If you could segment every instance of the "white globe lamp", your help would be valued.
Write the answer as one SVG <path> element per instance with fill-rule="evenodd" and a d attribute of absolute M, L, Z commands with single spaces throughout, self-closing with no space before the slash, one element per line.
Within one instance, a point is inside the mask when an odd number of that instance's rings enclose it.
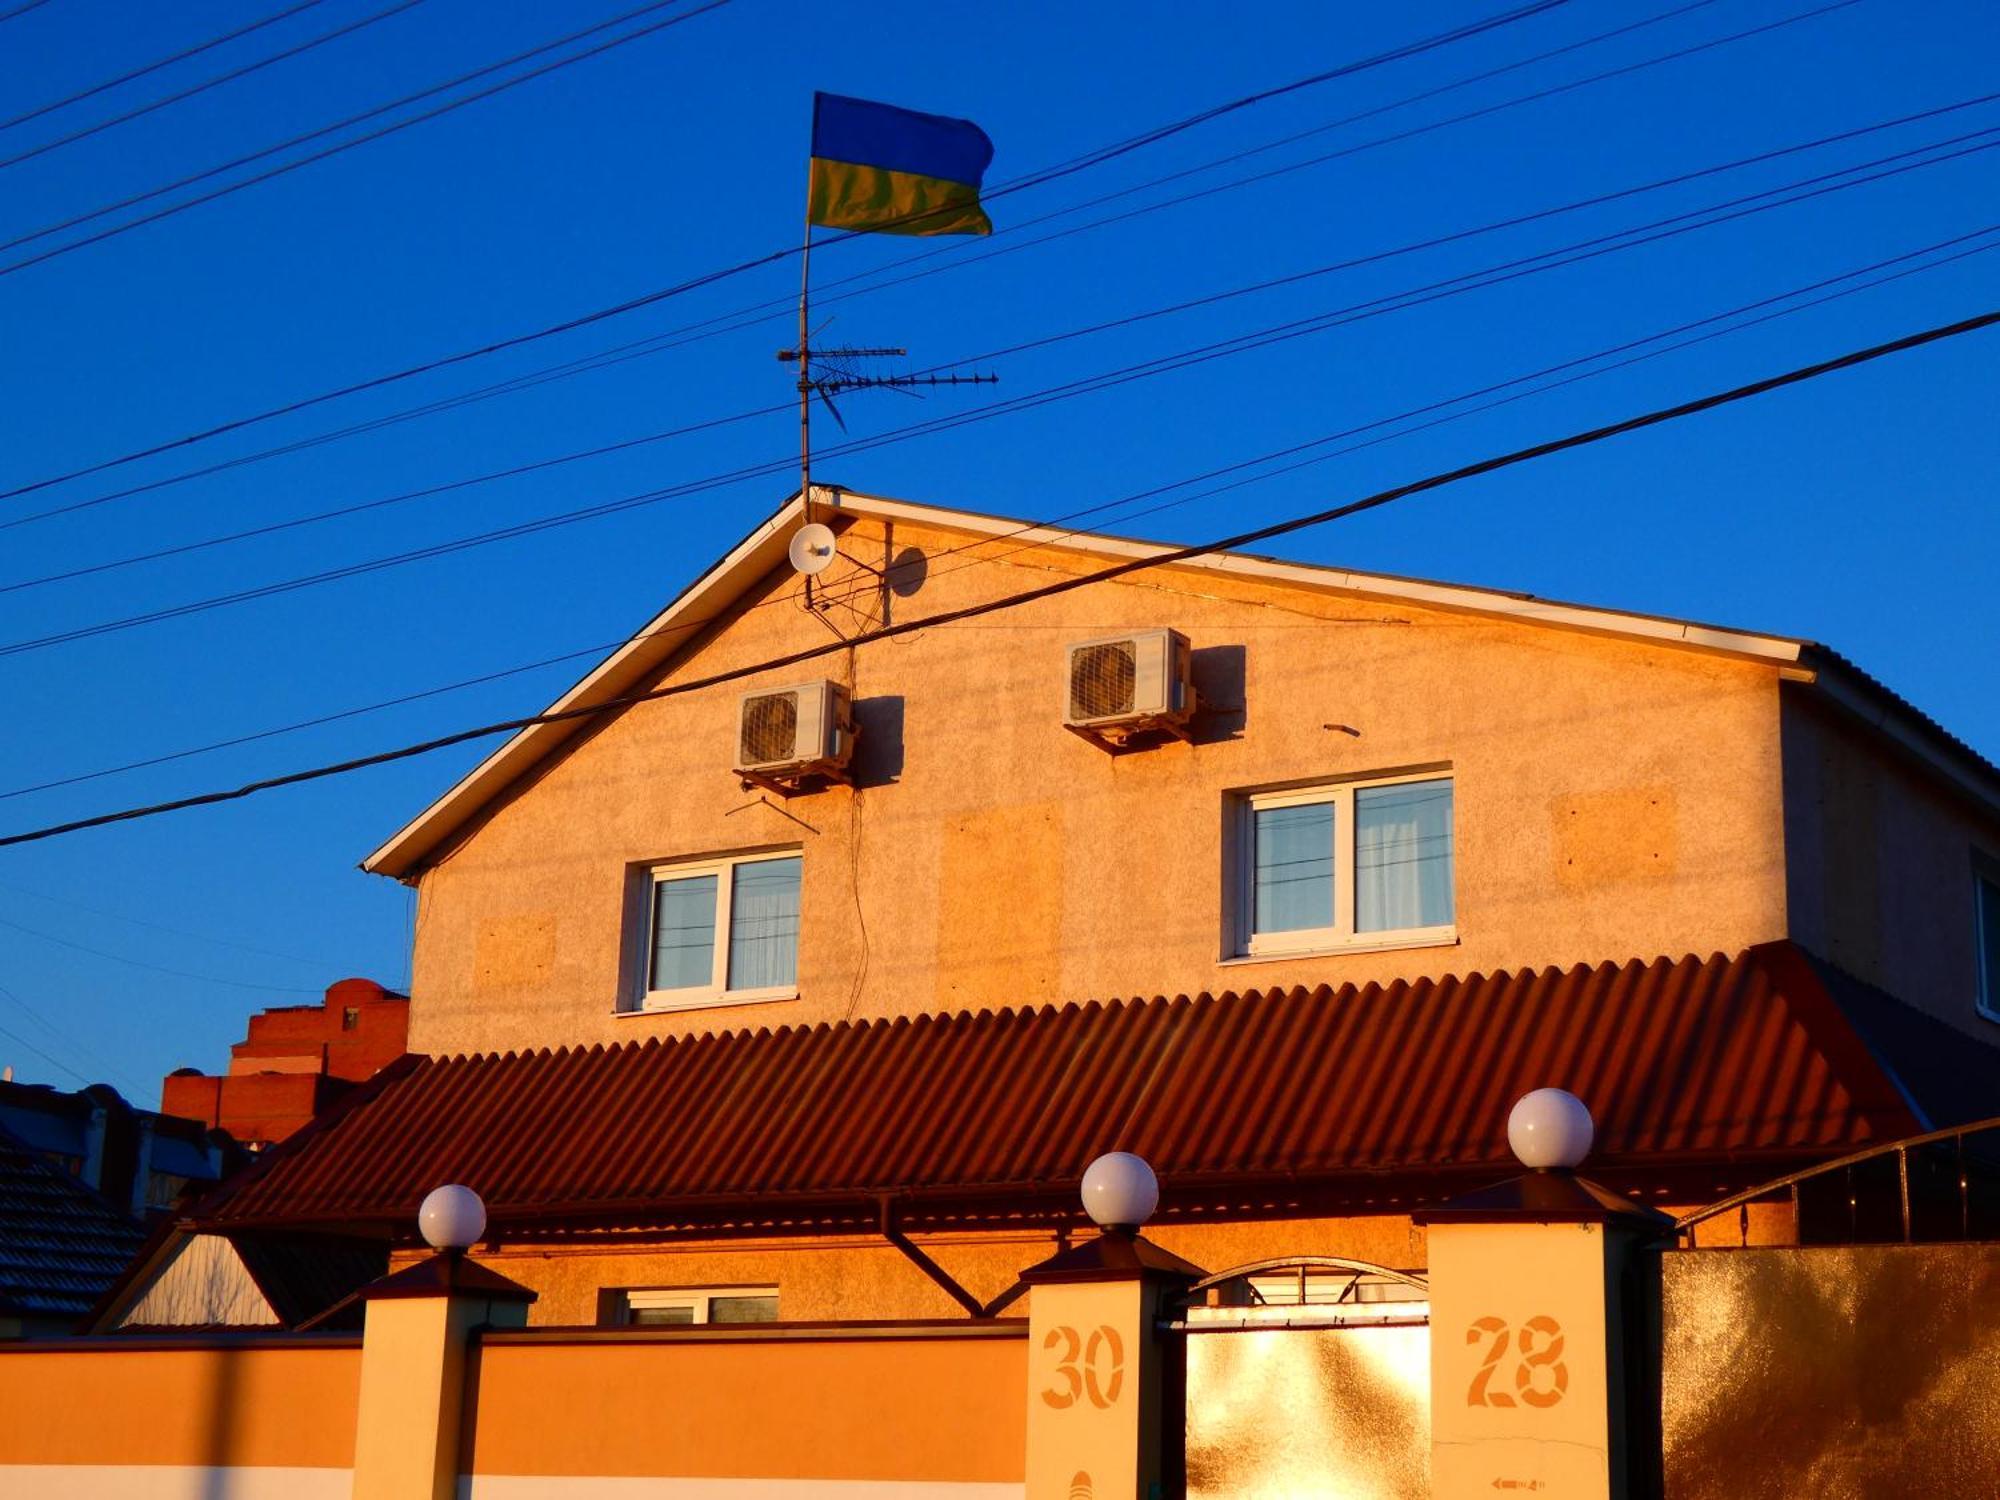
<path fill-rule="evenodd" d="M 1106 1229 L 1135 1230 L 1149 1220 L 1158 1205 L 1159 1189 L 1155 1172 L 1143 1158 L 1129 1152 L 1111 1152 L 1094 1159 L 1082 1177 L 1081 1198 L 1087 1213 L 1094 1222 Z"/>
<path fill-rule="evenodd" d="M 1507 1129 L 1509 1146 L 1523 1165 L 1536 1170 L 1573 1169 L 1586 1158 L 1594 1138 L 1594 1125 L 1589 1111 L 1580 1099 L 1565 1090 L 1550 1087 L 1534 1090 L 1517 1101 L 1509 1115 Z"/>
<path fill-rule="evenodd" d="M 418 1225 L 423 1238 L 434 1248 L 445 1251 L 463 1251 L 479 1241 L 484 1235 L 487 1219 L 485 1206 L 476 1191 L 462 1185 L 450 1184 L 433 1189 L 423 1200 L 418 1213 Z"/>

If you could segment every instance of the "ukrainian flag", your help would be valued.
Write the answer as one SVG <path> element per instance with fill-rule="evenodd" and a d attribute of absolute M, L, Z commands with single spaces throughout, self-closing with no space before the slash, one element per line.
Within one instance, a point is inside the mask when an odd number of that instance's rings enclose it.
<path fill-rule="evenodd" d="M 995 148 L 983 130 L 969 121 L 927 114 L 845 96 L 815 94 L 809 190 L 809 223 L 832 228 L 918 235 L 990 234 L 993 226 L 978 201 L 980 185 Z"/>

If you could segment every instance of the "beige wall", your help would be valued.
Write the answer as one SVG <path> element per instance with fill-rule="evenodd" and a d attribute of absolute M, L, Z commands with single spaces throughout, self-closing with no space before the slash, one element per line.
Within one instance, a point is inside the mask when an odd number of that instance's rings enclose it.
<path fill-rule="evenodd" d="M 613 1246 L 508 1247 L 480 1253 L 479 1261 L 541 1294 L 529 1311 L 530 1327 L 587 1326 L 597 1321 L 599 1289 L 776 1286 L 781 1320 L 811 1322 L 862 1319 L 953 1319 L 964 1315 L 962 1308 L 897 1249 L 876 1236 L 833 1236 Z M 1422 1272 L 1429 1263 L 1425 1231 L 1402 1213 L 1329 1218 L 1151 1225 L 1146 1237 L 1210 1272 L 1287 1256 L 1328 1256 L 1361 1260 L 1399 1270 Z M 1056 1252 L 1050 1231 L 920 1235 L 919 1246 L 976 1298 L 988 1302 L 1012 1287 L 1019 1273 Z M 1795 1232 L 1790 1204 L 1752 1204 L 1747 1226 L 1733 1214 L 1700 1225 L 1696 1238 L 1702 1246 L 1791 1243 Z M 395 1267 L 424 1257 L 415 1250 L 399 1253 Z M 1025 1315 L 1025 1299 L 1008 1307 L 1006 1316 Z"/>
<path fill-rule="evenodd" d="M 1975 1011 L 1976 965 L 1973 859 L 1975 851 L 2000 860 L 2000 827 L 1978 815 L 1967 801 L 1943 795 L 1937 783 L 1884 752 L 1873 734 L 1787 688 L 1782 703 L 1783 760 L 1787 799 L 1785 840 L 1791 935 L 1803 945 L 1872 984 L 1989 1043 L 2000 1043 L 2000 1027 Z"/>
<path fill-rule="evenodd" d="M 799 680 L 799 671 L 638 706 L 581 742 L 499 806 L 421 877 L 410 1045 L 428 1053 L 635 1040 L 674 1032 L 1054 1000 L 1363 980 L 1736 949 L 1784 934 L 1775 677 L 1770 668 L 1690 652 L 1246 581 L 1154 573 L 814 664 L 851 682 L 863 725 L 862 791 L 833 790 L 778 806 L 729 775 L 740 689 Z M 1458 944 L 1445 948 L 1224 964 L 1223 829 L 1226 793 L 1288 781 L 1448 765 L 1456 782 Z M 800 998 L 773 1004 L 639 1017 L 614 1014 L 631 967 L 634 870 L 650 862 L 795 843 L 805 848 Z M 1164 623 L 1189 635 L 1210 701 L 1244 712 L 1212 719 L 1202 742 L 1112 758 L 1060 728 L 1066 641 Z M 696 676 L 824 641 L 826 628 L 792 603 L 796 580 L 785 574 L 677 672 Z M 937 559 L 917 596 L 890 600 L 898 618 L 941 611 L 1082 569 L 1077 557 L 1044 550 L 969 569 L 963 556 Z M 871 520 L 843 545 L 864 558 L 915 546 L 934 556 L 965 538 L 898 526 L 888 546 Z"/>
<path fill-rule="evenodd" d="M 530 1326 L 580 1326 L 595 1323 L 599 1288 L 679 1288 L 777 1286 L 783 1321 L 957 1318 L 964 1310 L 897 1249 L 875 1235 L 600 1247 L 506 1248 L 478 1255 L 481 1262 L 541 1294 L 529 1313 Z M 1211 1271 L 1285 1255 L 1339 1255 L 1408 1270 L 1424 1266 L 1424 1233 L 1401 1214 L 1336 1219 L 1152 1226 L 1147 1237 Z M 921 1236 L 919 1243 L 960 1285 L 984 1302 L 1012 1288 L 1019 1273 L 1056 1252 L 1051 1233 L 1008 1232 Z M 1024 1313 L 1026 1304 L 1016 1303 L 1007 1315 Z M 413 1250 L 396 1263 L 423 1258 Z"/>

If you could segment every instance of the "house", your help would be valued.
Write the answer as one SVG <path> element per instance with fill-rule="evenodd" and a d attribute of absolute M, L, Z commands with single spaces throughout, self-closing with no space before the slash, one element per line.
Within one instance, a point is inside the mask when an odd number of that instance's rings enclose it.
<path fill-rule="evenodd" d="M 212 1188 L 243 1154 L 197 1121 L 136 1109 L 106 1084 L 71 1092 L 8 1080 L 0 1081 L 0 1338 L 68 1333 L 124 1272 L 147 1236 L 146 1220 L 169 1209 L 185 1191 Z"/>
<path fill-rule="evenodd" d="M 214 1186 L 243 1157 L 235 1142 L 198 1120 L 134 1107 L 109 1085 L 97 1084 L 74 1092 L 9 1080 L 0 1082 L 0 1127 L 20 1146 L 97 1194 L 116 1212 L 136 1222 L 150 1211 L 171 1209 L 186 1192 Z"/>
<path fill-rule="evenodd" d="M 162 1081 L 162 1107 L 166 1112 L 205 1121 L 254 1152 L 287 1137 L 356 1084 L 370 1077 L 406 1051 L 408 998 L 364 978 L 348 978 L 329 986 L 320 1005 L 273 1007 L 250 1017 L 246 1039 L 233 1044 L 227 1073 L 219 1077 L 181 1068 Z"/>
<path fill-rule="evenodd" d="M 417 891 L 410 1052 L 189 1211 L 188 1235 L 342 1236 L 408 1256 L 417 1200 L 447 1180 L 477 1188 L 491 1215 L 477 1258 L 537 1292 L 538 1323 L 919 1317 L 993 1311 L 1018 1293 L 1013 1276 L 1079 1228 L 1073 1184 L 1099 1151 L 1137 1150 L 1160 1171 L 1159 1244 L 1210 1268 L 1311 1253 L 1421 1269 L 1427 1242 L 1412 1213 L 1506 1171 L 1506 1105 L 1541 1084 L 1578 1092 L 1599 1121 L 1593 1177 L 1651 1204 L 1697 1205 L 1853 1148 L 2000 1110 L 2000 770 L 1831 649 L 1785 636 L 1237 554 L 1186 559 L 849 650 L 838 639 L 959 611 L 1169 549 L 850 492 L 825 492 L 839 555 L 808 581 L 787 563 L 805 515 L 795 497 L 577 684 L 369 855 L 363 867 Z M 1803 1214 L 1782 1201 L 1743 1217 L 1745 1236 Z"/>

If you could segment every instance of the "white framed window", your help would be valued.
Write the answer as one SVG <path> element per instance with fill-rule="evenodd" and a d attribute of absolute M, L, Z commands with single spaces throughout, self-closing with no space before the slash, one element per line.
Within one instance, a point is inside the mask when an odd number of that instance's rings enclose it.
<path fill-rule="evenodd" d="M 774 1286 L 748 1286 L 744 1287 L 628 1289 L 619 1294 L 619 1323 L 628 1326 L 674 1326 L 771 1323 L 778 1320 L 778 1289 Z"/>
<path fill-rule="evenodd" d="M 1991 1020 L 2000 1021 L 2000 862 L 1975 853 L 1973 870 L 1977 987 L 1975 1001 L 1978 1012 Z"/>
<path fill-rule="evenodd" d="M 658 1010 L 792 998 L 796 995 L 802 856 L 796 849 L 715 858 L 655 867 L 646 873 L 644 946 L 639 958 L 639 1010 Z"/>
<path fill-rule="evenodd" d="M 1233 953 L 1242 959 L 1320 951 L 1389 948 L 1451 941 L 1456 938 L 1453 779 L 1432 772 L 1254 793 L 1241 797 L 1237 823 Z"/>

